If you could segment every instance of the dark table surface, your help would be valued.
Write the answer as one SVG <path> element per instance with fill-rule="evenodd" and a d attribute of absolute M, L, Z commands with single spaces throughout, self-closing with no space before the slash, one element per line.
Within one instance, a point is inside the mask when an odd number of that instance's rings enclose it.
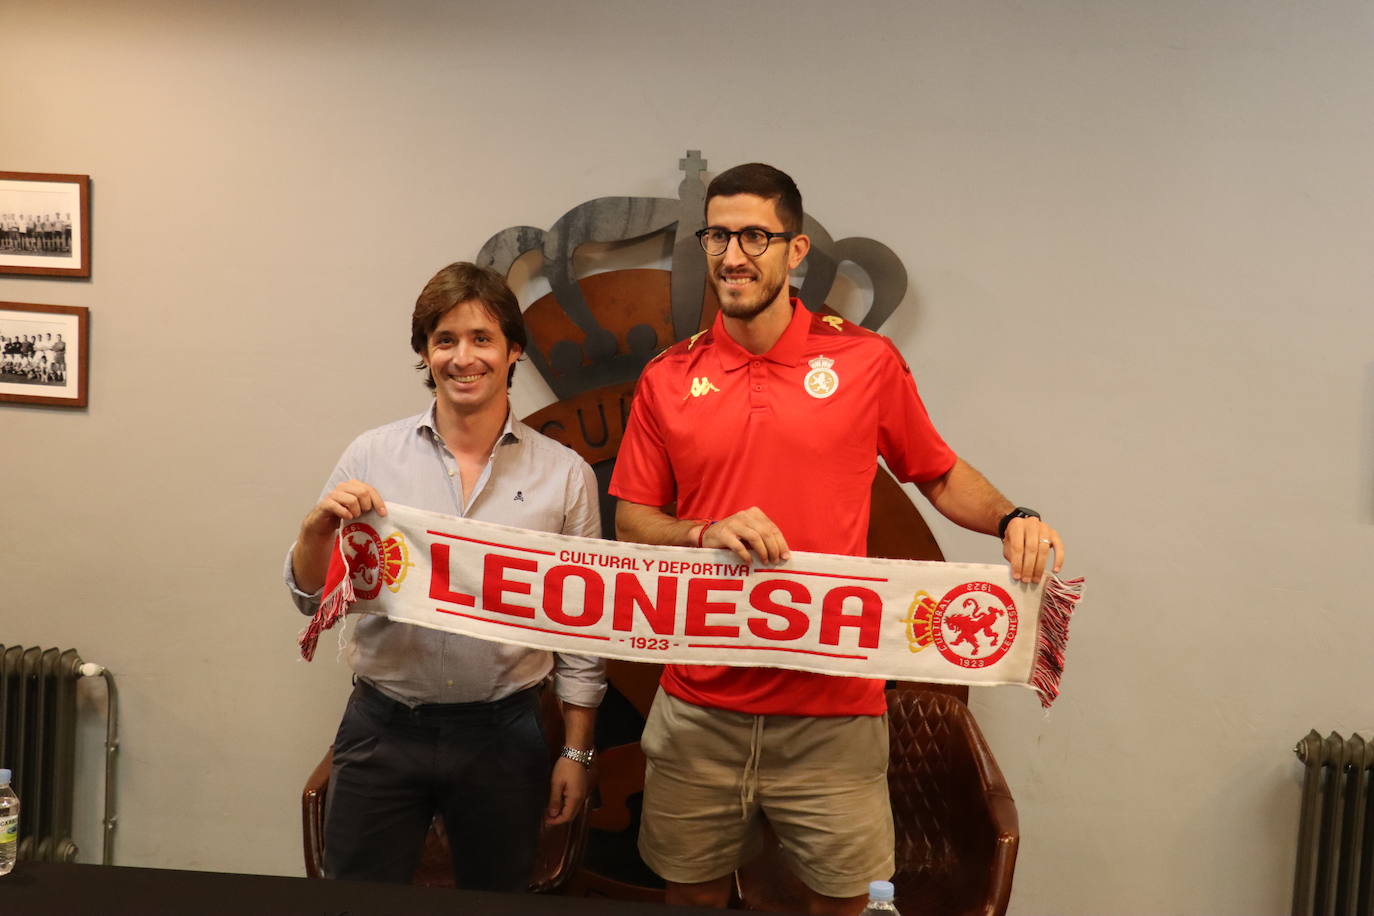
<path fill-rule="evenodd" d="M 95 865 L 19 862 L 11 874 L 0 877 L 0 914 L 19 916 L 419 916 L 469 914 L 497 916 L 690 916 L 721 911 L 607 900 L 537 895 L 516 895 L 328 880 Z"/>

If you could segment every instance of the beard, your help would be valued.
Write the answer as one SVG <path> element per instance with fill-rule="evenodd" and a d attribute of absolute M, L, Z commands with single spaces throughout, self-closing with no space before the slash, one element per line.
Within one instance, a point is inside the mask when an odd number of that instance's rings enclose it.
<path fill-rule="evenodd" d="M 745 298 L 738 298 L 733 295 L 732 289 L 719 275 L 711 274 L 713 287 L 722 312 L 729 318 L 742 321 L 752 320 L 772 305 L 778 297 L 788 279 L 786 274 L 771 284 L 759 286 L 755 291 L 756 295 Z"/>

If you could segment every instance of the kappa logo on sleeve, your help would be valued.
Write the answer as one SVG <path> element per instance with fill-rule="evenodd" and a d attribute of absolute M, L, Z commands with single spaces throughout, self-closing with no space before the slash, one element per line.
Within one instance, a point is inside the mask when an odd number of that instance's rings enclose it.
<path fill-rule="evenodd" d="M 356 595 L 360 600 L 376 599 L 384 583 L 392 593 L 398 592 L 408 570 L 415 565 L 409 558 L 409 551 L 404 538 L 398 531 L 383 540 L 371 526 L 359 521 L 346 526 L 341 535 L 345 555 Z"/>

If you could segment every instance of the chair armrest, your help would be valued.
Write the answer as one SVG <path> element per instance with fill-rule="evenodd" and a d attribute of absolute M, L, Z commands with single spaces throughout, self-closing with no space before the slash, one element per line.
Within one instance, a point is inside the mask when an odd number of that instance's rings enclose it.
<path fill-rule="evenodd" d="M 982 787 L 987 813 L 996 837 L 983 913 L 987 916 L 1000 916 L 1006 912 L 1009 902 L 1016 859 L 1019 848 L 1019 820 L 1015 804 L 1003 775 L 976 721 L 965 708 L 964 718 L 974 760 Z"/>
<path fill-rule="evenodd" d="M 552 826 L 542 825 L 529 891 L 533 893 L 558 893 L 580 867 L 583 859 L 586 843 L 591 797 L 584 800 L 579 810 L 569 822 Z"/>
<path fill-rule="evenodd" d="M 960 704 L 959 718 L 967 739 L 973 761 L 977 771 L 983 797 L 987 800 L 988 812 L 997 830 L 998 836 L 1019 836 L 1019 821 L 1010 790 L 991 750 L 976 721 L 966 707 Z"/>
<path fill-rule="evenodd" d="M 332 746 L 325 754 L 307 779 L 302 795 L 302 833 L 306 877 L 319 878 L 324 877 L 324 846 L 323 835 L 324 813 L 327 798 L 332 762 Z"/>

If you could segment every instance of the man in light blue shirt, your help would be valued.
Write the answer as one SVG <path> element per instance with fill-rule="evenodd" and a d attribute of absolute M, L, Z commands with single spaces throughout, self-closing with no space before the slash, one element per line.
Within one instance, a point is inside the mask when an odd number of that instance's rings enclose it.
<path fill-rule="evenodd" d="M 453 851 L 455 878 L 463 888 L 518 891 L 528 886 L 541 818 L 553 824 L 570 820 L 587 795 L 595 710 L 605 692 L 604 661 L 500 644 L 363 615 L 357 620 L 344 652 L 355 674 L 355 688 L 336 736 L 325 824 L 325 867 L 331 877 L 408 883 L 419 859 L 426 830 L 436 811 L 444 816 Z M 386 514 L 386 500 L 438 512 L 536 530 L 599 538 L 600 526 L 594 473 L 576 453 L 528 428 L 510 414 L 508 387 L 527 338 L 518 302 L 498 273 L 458 262 L 439 271 L 420 294 L 412 318 L 412 344 L 435 400 L 426 412 L 364 433 L 346 448 L 287 556 L 284 577 L 299 611 L 315 613 L 338 525 L 371 510 Z M 551 672 L 564 714 L 566 747 L 550 771 L 538 713 L 538 688 Z"/>

